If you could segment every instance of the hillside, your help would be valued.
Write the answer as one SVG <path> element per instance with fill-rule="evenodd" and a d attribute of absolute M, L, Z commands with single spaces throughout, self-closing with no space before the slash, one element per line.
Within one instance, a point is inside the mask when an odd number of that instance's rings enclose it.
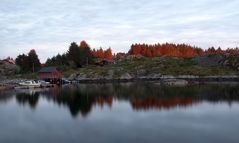
<path fill-rule="evenodd" d="M 101 66 L 92 65 L 82 68 L 75 70 L 64 72 L 64 75 L 70 79 L 84 80 L 85 79 L 129 79 L 134 78 L 138 79 L 143 78 L 155 78 L 159 77 L 163 75 L 184 75 L 207 76 L 212 76 L 216 75 L 220 76 L 225 75 L 238 75 L 238 70 L 225 66 L 222 63 L 225 57 L 218 55 L 213 55 L 211 56 L 203 56 L 191 58 L 186 58 L 166 57 L 166 56 L 154 58 L 139 57 L 137 58 L 130 58 L 130 57 L 119 60 L 114 64 L 112 64 Z"/>
<path fill-rule="evenodd" d="M 16 74 L 18 71 L 19 73 L 19 67 L 12 63 L 10 63 L 6 61 L 0 61 L 0 78 L 3 79 Z"/>

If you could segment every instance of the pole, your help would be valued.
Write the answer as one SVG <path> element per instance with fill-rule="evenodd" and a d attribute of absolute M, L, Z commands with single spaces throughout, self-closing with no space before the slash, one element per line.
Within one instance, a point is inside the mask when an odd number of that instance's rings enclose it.
<path fill-rule="evenodd" d="M 35 72 L 34 69 L 35 71 L 34 66 L 34 62 L 33 65 L 33 73 Z"/>

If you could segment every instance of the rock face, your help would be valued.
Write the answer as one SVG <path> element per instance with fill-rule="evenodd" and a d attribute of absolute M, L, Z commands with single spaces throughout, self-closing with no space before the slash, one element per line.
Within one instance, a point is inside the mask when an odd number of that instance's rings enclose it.
<path fill-rule="evenodd" d="M 18 72 L 19 72 L 19 67 L 14 64 L 11 64 L 7 62 L 3 61 L 1 61 L 0 64 L 0 77 L 3 78 L 7 76 L 12 75 Z"/>

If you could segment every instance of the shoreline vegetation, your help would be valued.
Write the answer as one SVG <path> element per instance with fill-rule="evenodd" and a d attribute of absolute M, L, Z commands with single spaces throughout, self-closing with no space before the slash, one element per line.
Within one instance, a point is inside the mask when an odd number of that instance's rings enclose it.
<path fill-rule="evenodd" d="M 65 53 L 57 55 L 47 59 L 46 63 L 41 63 L 35 50 L 33 49 L 27 54 L 20 55 L 14 60 L 10 57 L 5 60 L 0 60 L 0 85 L 0 91 L 18 83 L 18 79 L 38 79 L 38 71 L 43 67 L 55 67 L 62 73 L 62 77 L 75 83 L 94 83 L 117 82 L 152 81 L 156 81 L 168 85 L 184 85 L 209 82 L 216 82 L 220 83 L 225 82 L 239 82 L 239 48 L 230 48 L 223 50 L 219 47 L 217 48 L 211 47 L 205 50 L 195 46 L 191 46 L 187 44 L 176 44 L 170 43 L 149 45 L 145 44 L 133 44 L 127 53 L 117 53 L 113 54 L 110 48 L 103 50 L 103 48 L 95 49 L 91 49 L 86 41 L 82 41 L 79 45 L 73 41 Z"/>

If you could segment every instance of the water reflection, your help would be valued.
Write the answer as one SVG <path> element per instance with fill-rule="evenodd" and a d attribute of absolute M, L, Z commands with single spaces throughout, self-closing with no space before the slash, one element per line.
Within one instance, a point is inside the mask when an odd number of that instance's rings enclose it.
<path fill-rule="evenodd" d="M 16 99 L 18 103 L 24 105 L 28 104 L 32 109 L 35 109 L 37 105 L 39 98 L 39 93 L 37 92 L 27 92 L 29 93 L 25 92 L 27 93 L 17 93 Z"/>
<path fill-rule="evenodd" d="M 1 92 L 0 93 L 0 103 L 4 103 L 12 99 L 14 95 L 13 96 L 12 92 L 7 91 L 3 91 Z"/>
<path fill-rule="evenodd" d="M 145 111 L 155 109 L 161 110 L 166 109 L 171 109 L 184 107 L 189 107 L 202 102 L 208 102 L 212 103 L 225 102 L 229 105 L 233 102 L 239 102 L 239 89 L 237 85 L 201 85 L 186 87 L 165 87 L 161 86 L 156 83 L 129 83 L 127 84 L 104 84 L 100 85 L 94 84 L 87 84 L 73 85 L 62 87 L 55 87 L 50 89 L 29 91 L 29 90 L 16 91 L 16 96 L 13 96 L 12 93 L 4 94 L 0 95 L 0 102 L 6 102 L 13 97 L 15 97 L 17 102 L 21 105 L 27 105 L 33 109 L 37 108 L 38 103 L 41 98 L 54 103 L 68 108 L 72 116 L 75 117 L 80 114 L 82 117 L 86 117 L 92 110 L 94 106 L 104 107 L 105 106 L 112 108 L 113 102 L 116 101 L 122 101 L 127 102 L 131 105 L 134 110 L 139 111 Z"/>
<path fill-rule="evenodd" d="M 64 105 L 68 107 L 70 112 L 73 117 L 77 116 L 79 113 L 84 117 L 88 115 L 92 109 L 93 106 L 99 106 L 103 107 L 105 105 L 111 107 L 113 103 L 113 97 L 108 90 L 104 90 L 105 87 L 107 87 L 108 86 L 103 86 L 97 85 L 98 86 L 88 85 L 77 85 L 75 86 L 69 86 L 61 88 L 56 87 L 42 93 L 41 94 L 49 100 L 53 101 L 55 103 L 60 105 Z M 102 90 L 103 91 L 105 92 L 103 94 Z"/>

